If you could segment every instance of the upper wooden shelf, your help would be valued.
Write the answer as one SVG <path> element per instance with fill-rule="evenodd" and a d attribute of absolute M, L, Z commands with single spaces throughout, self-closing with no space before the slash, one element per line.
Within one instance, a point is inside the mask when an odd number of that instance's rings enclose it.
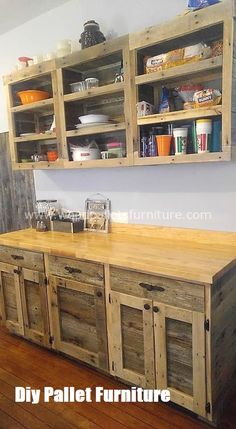
<path fill-rule="evenodd" d="M 153 73 L 136 76 L 135 81 L 136 85 L 151 84 L 158 82 L 170 80 L 177 80 L 186 76 L 188 77 L 192 75 L 198 75 L 207 71 L 222 69 L 223 60 L 223 56 L 216 57 L 200 61 L 201 62 L 182 65 Z"/>
<path fill-rule="evenodd" d="M 99 87 L 89 89 L 81 92 L 77 92 L 64 95 L 64 101 L 67 102 L 84 100 L 89 98 L 93 98 L 101 96 L 107 95 L 124 91 L 124 83 L 122 82 L 120 83 L 114 83 L 106 85 Z"/>
<path fill-rule="evenodd" d="M 15 143 L 22 142 L 34 141 L 43 140 L 47 140 L 56 139 L 57 137 L 56 133 L 45 134 L 41 133 L 43 134 L 39 133 L 41 134 L 33 134 L 28 136 L 16 137 L 14 139 Z"/>
<path fill-rule="evenodd" d="M 52 110 L 54 103 L 54 102 L 53 98 L 51 98 L 44 100 L 35 102 L 28 104 L 21 105 L 17 106 L 11 108 L 11 112 L 15 113 L 22 112 L 29 112 L 33 111 L 40 112 L 44 112 L 48 110 Z"/>
<path fill-rule="evenodd" d="M 138 118 L 137 122 L 139 126 L 165 122 L 170 122 L 184 120 L 199 119 L 205 117 L 210 117 L 222 115 L 222 106 L 220 105 L 207 108 L 200 108 L 188 110 L 184 110 L 165 113 L 159 114 L 150 115 Z"/>
<path fill-rule="evenodd" d="M 83 128 L 75 130 L 67 131 L 66 134 L 67 137 L 73 137 L 90 135 L 106 133 L 117 131 L 125 130 L 127 124 L 123 123 L 113 123 L 111 124 L 104 124 L 92 126 L 83 127 Z"/>

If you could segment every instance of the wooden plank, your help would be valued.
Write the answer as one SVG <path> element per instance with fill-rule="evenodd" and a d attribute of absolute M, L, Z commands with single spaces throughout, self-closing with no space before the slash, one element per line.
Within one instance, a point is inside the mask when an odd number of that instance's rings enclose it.
<path fill-rule="evenodd" d="M 209 331 L 205 331 L 205 339 L 206 345 L 205 343 L 206 351 L 206 381 L 207 379 L 206 388 L 206 402 L 212 404 L 212 355 L 211 332 L 211 326 L 212 314 L 211 297 L 212 289 L 210 285 L 206 285 L 205 288 L 205 316 L 206 320 L 209 320 Z M 211 406 L 210 413 L 208 413 L 207 417 L 209 421 L 213 421 L 212 411 L 212 407 Z"/>
<path fill-rule="evenodd" d="M 124 91 L 124 83 L 122 82 L 117 82 L 119 83 L 114 83 L 106 85 L 101 86 L 96 88 L 90 88 L 89 90 L 85 90 L 81 92 L 77 92 L 69 94 L 64 95 L 64 101 L 67 102 L 80 101 L 84 101 L 90 98 L 98 97 L 100 96 L 107 95 Z"/>
<path fill-rule="evenodd" d="M 227 152 L 225 148 L 224 152 L 207 153 L 191 154 L 186 155 L 166 156 L 149 157 L 143 158 L 139 157 L 137 152 L 134 155 L 134 165 L 138 166 L 145 165 L 150 165 L 173 164 L 182 164 L 193 163 L 220 162 L 231 161 L 231 153 L 227 147 Z"/>
<path fill-rule="evenodd" d="M 155 114 L 142 117 L 138 117 L 137 121 L 139 126 L 153 124 L 164 123 L 168 122 L 184 120 L 201 118 L 208 117 L 220 116 L 222 113 L 222 106 L 220 105 L 207 108 L 202 107 L 190 110 L 184 110 L 172 112 L 161 114 Z"/>
<path fill-rule="evenodd" d="M 130 51 L 127 47 L 123 49 L 123 61 L 125 81 L 124 85 L 124 108 L 126 128 L 126 149 L 129 165 L 133 165 L 134 142 L 138 141 L 137 140 L 137 122 L 136 99 L 135 76 L 136 56 L 134 51 Z"/>
<path fill-rule="evenodd" d="M 223 60 L 223 56 L 216 57 L 200 61 L 196 68 L 196 63 L 192 64 L 188 64 L 182 65 L 168 69 L 152 73 L 136 76 L 135 81 L 136 85 L 151 84 L 156 82 L 177 80 L 186 76 L 189 80 L 194 74 L 194 77 L 200 74 L 205 74 L 206 71 L 209 71 L 222 68 Z"/>
<path fill-rule="evenodd" d="M 104 57 L 117 52 L 121 51 L 123 47 L 127 44 L 129 38 L 128 34 L 120 37 L 88 48 L 83 50 L 78 51 L 56 60 L 56 64 L 57 68 L 61 68 L 70 67 L 78 64 L 82 64 L 95 59 Z"/>
<path fill-rule="evenodd" d="M 208 9 L 202 9 L 178 16 L 167 23 L 160 24 L 145 29 L 130 35 L 130 49 L 139 49 L 169 40 L 186 35 L 204 28 L 207 28 L 221 22 L 229 16 L 232 16 L 232 0 L 228 0 L 221 4 L 211 6 L 210 14 Z M 171 33 L 169 30 L 171 27 Z"/>
<path fill-rule="evenodd" d="M 116 168 L 120 167 L 124 167 L 129 165 L 129 162 L 127 158 L 110 158 L 112 159 L 108 159 L 104 160 L 102 159 L 82 161 L 64 161 L 64 168 L 69 169 L 75 169 L 80 168 L 84 169 L 89 168 L 107 168 L 116 167 Z"/>
<path fill-rule="evenodd" d="M 235 335 L 236 318 L 235 307 L 236 291 L 235 287 L 236 271 L 235 267 L 234 267 L 220 279 L 214 283 L 214 286 L 212 292 L 211 310 L 212 314 L 211 329 L 210 333 L 211 337 L 211 353 L 212 375 L 212 397 L 213 419 L 214 420 L 221 414 L 223 405 L 227 402 L 228 396 L 234 387 L 235 379 L 236 346 Z M 228 353 L 224 353 L 226 349 Z"/>
<path fill-rule="evenodd" d="M 192 329 L 192 341 L 193 363 L 193 400 L 194 398 L 193 406 L 193 410 L 199 415 L 203 417 L 207 417 L 206 412 L 206 361 L 205 338 L 205 333 L 204 324 L 205 318 L 204 314 L 193 312 Z"/>
<path fill-rule="evenodd" d="M 41 112 L 46 112 L 44 111 L 49 109 L 47 108 L 53 108 L 53 98 L 49 98 L 44 100 L 35 102 L 28 104 L 21 105 L 13 107 L 11 107 L 11 111 L 12 113 L 25 112 L 30 112 L 34 111 Z"/>
<path fill-rule="evenodd" d="M 55 60 L 51 60 L 49 61 L 45 61 L 41 63 L 34 65 L 31 66 L 5 76 L 3 78 L 4 85 L 8 85 L 16 83 L 20 81 L 26 81 L 39 76 L 42 76 L 49 73 L 53 70 L 55 69 Z"/>
<path fill-rule="evenodd" d="M 165 306 L 160 304 L 154 301 L 153 306 L 159 309 L 158 313 L 154 312 L 154 328 L 155 350 L 155 355 L 156 377 L 156 384 L 159 389 L 167 389 L 168 384 L 167 379 L 167 355 L 166 332 L 166 327 Z"/>
<path fill-rule="evenodd" d="M 59 127 L 59 129 L 60 139 L 60 147 L 61 155 L 63 159 L 68 161 L 68 151 L 66 135 L 66 120 L 65 116 L 64 95 L 64 89 L 63 80 L 62 69 L 58 69 L 60 70 L 57 70 L 57 89 L 58 87 L 57 95 L 56 100 L 57 98 L 57 102 L 55 107 L 57 108 L 56 113 L 56 123 L 57 131 Z"/>
<path fill-rule="evenodd" d="M 117 131 L 125 130 L 126 126 L 125 123 L 112 123 L 105 125 L 103 124 L 94 126 L 90 126 L 83 128 L 82 128 L 75 130 L 67 131 L 66 134 L 67 137 L 73 137 L 91 135 L 106 133 Z"/>
<path fill-rule="evenodd" d="M 222 102 L 222 147 L 223 153 L 227 146 L 231 147 L 231 129 L 232 125 L 231 120 L 231 116 L 230 112 L 232 111 L 232 90 L 233 60 L 233 20 L 231 15 L 227 20 L 224 21 L 223 47 L 223 64 L 222 87 L 222 95 L 223 93 Z"/>
<path fill-rule="evenodd" d="M 14 140 L 15 143 L 28 142 L 42 140 L 49 140 L 56 139 L 56 133 L 52 133 L 54 132 L 46 134 L 45 133 L 35 134 L 28 136 L 19 137 L 15 137 Z"/>
<path fill-rule="evenodd" d="M 79 283 L 88 283 L 88 290 L 93 287 L 90 285 L 99 286 L 104 286 L 104 270 L 102 264 L 98 264 L 94 262 L 85 261 L 76 259 L 61 258 L 50 254 L 49 259 L 49 269 L 50 273 L 56 276 L 60 276 L 68 279 L 77 280 L 77 283 L 67 281 L 68 287 L 73 287 L 75 284 L 79 291 Z"/>
<path fill-rule="evenodd" d="M 98 343 L 98 356 L 99 368 L 104 369 L 102 370 L 109 371 L 108 348 L 107 329 L 106 318 L 105 295 L 105 291 L 100 288 L 96 288 L 95 293 L 95 309 L 96 315 L 95 313 L 96 323 L 96 331 Z"/>
<path fill-rule="evenodd" d="M 134 296 L 153 300 L 170 305 L 179 307 L 204 312 L 204 289 L 202 286 L 193 284 L 186 282 L 176 281 L 151 275 L 136 271 L 126 270 L 111 266 L 110 269 L 110 281 L 111 289 L 115 291 Z"/>

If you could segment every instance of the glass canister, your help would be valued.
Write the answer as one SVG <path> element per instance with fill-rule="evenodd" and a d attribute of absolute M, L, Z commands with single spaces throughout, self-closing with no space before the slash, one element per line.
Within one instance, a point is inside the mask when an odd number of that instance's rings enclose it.
<path fill-rule="evenodd" d="M 104 42 L 106 39 L 102 32 L 100 30 L 99 24 L 95 21 L 93 20 L 89 20 L 91 21 L 87 21 L 84 25 L 84 30 L 81 35 L 81 37 L 79 41 L 81 44 L 81 48 L 84 49 L 95 45 Z"/>

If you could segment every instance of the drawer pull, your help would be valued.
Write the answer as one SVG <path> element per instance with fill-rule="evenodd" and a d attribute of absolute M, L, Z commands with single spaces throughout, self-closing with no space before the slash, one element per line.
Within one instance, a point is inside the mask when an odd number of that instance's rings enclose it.
<path fill-rule="evenodd" d="M 97 292 L 97 297 L 100 297 L 98 298 L 102 297 L 102 292 L 100 291 Z"/>
<path fill-rule="evenodd" d="M 153 286 L 149 284 L 143 283 L 138 284 L 143 288 L 147 290 L 148 291 L 152 291 L 153 290 Z"/>
<path fill-rule="evenodd" d="M 19 255 L 11 255 L 12 259 L 17 260 L 24 260 L 24 257 Z"/>
<path fill-rule="evenodd" d="M 67 272 L 71 274 L 74 273 L 80 274 L 82 271 L 79 269 L 74 268 L 69 266 L 65 266 L 64 268 Z"/>
<path fill-rule="evenodd" d="M 159 286 L 154 286 L 150 284 L 144 283 L 140 283 L 139 285 L 143 288 L 150 292 L 153 291 L 163 292 L 166 290 L 163 287 Z"/>
<path fill-rule="evenodd" d="M 160 311 L 158 307 L 156 306 L 153 307 L 153 312 L 158 313 Z"/>
<path fill-rule="evenodd" d="M 150 305 L 149 304 L 145 304 L 144 307 L 145 310 L 150 310 Z"/>

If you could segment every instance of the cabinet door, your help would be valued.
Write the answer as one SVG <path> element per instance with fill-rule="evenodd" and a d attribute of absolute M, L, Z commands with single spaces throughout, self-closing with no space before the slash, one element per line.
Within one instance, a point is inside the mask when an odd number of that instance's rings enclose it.
<path fill-rule="evenodd" d="M 176 403 L 200 415 L 205 417 L 206 397 L 205 346 L 205 341 L 204 314 L 176 308 L 157 303 L 154 303 L 153 307 L 154 321 L 155 345 L 156 375 L 156 382 L 157 388 L 164 389 L 169 388 L 171 396 L 171 401 Z"/>
<path fill-rule="evenodd" d="M 68 355 L 104 370 L 108 370 L 107 334 L 106 329 L 106 319 L 105 306 L 104 289 L 100 287 L 81 283 L 71 280 L 54 276 L 50 276 L 50 291 L 51 309 L 54 337 L 54 347 L 58 350 Z"/>
<path fill-rule="evenodd" d="M 0 302 L 1 308 L 2 322 L 10 332 L 21 335 L 24 335 L 24 330 L 22 308 L 21 303 L 19 269 L 18 271 L 18 267 L 10 265 L 0 262 Z"/>
<path fill-rule="evenodd" d="M 122 379 L 139 386 L 151 388 L 155 386 L 154 355 L 153 321 L 152 308 L 152 301 L 140 298 L 138 298 L 115 292 L 111 292 L 110 297 L 109 311 L 111 311 L 112 326 L 109 327 L 110 333 L 111 347 L 112 373 Z"/>
<path fill-rule="evenodd" d="M 23 314 L 25 337 L 37 343 L 47 346 L 49 345 L 49 328 L 47 310 L 47 293 L 44 274 L 34 271 L 26 269 L 22 269 L 20 276 L 20 282 L 22 306 Z"/>

